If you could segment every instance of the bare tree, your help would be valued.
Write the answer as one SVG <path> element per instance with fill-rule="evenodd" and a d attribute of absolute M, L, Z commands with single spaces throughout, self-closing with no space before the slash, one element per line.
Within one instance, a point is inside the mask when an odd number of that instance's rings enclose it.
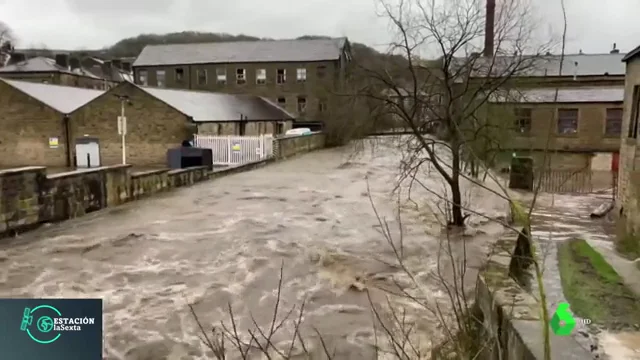
<path fill-rule="evenodd" d="M 547 37 L 541 41 L 536 32 L 536 21 L 526 0 L 504 0 L 490 8 L 487 12 L 495 20 L 485 29 L 485 0 L 381 0 L 383 15 L 388 18 L 397 36 L 390 46 L 390 53 L 402 54 L 406 61 L 389 64 L 385 70 L 360 68 L 372 81 L 359 91 L 363 96 L 375 98 L 385 103 L 385 112 L 393 114 L 413 136 L 405 145 L 407 151 L 402 165 L 405 178 L 410 178 L 422 165 L 427 163 L 441 175 L 449 189 L 451 206 L 447 215 L 449 225 L 463 226 L 465 221 L 460 184 L 465 164 L 478 155 L 472 148 L 499 146 L 499 142 L 489 140 L 496 129 L 504 128 L 504 123 L 495 124 L 486 111 L 486 106 L 492 99 L 511 95 L 509 88 L 512 78 L 537 71 L 555 42 Z M 438 59 L 433 61 L 421 60 L 427 56 Z M 486 34 L 490 39 L 481 47 Z"/>
<path fill-rule="evenodd" d="M 0 51 L 5 52 L 9 52 L 13 49 L 13 44 L 15 41 L 15 37 L 10 27 L 4 22 L 0 21 Z"/>

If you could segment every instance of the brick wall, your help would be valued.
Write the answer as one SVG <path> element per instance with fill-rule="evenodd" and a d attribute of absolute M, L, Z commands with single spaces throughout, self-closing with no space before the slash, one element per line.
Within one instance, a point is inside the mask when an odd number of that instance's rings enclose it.
<path fill-rule="evenodd" d="M 0 169 L 5 168 L 36 165 L 59 167 L 66 167 L 66 145 L 63 115 L 5 83 L 0 81 L 0 129 Z M 54 149 L 49 146 L 49 137 L 58 137 L 58 145 Z"/>
<path fill-rule="evenodd" d="M 149 166 L 166 165 L 166 154 L 168 149 L 180 146 L 183 140 L 190 138 L 195 131 L 195 126 L 181 113 L 130 84 L 122 84 L 117 88 L 91 102 L 71 115 L 71 140 L 75 145 L 75 139 L 86 135 L 99 138 L 101 165 L 121 164 L 122 156 L 121 138 L 117 130 L 117 118 L 121 112 L 121 102 L 114 94 L 129 96 L 131 104 L 125 106 L 125 113 L 127 120 L 126 151 L 126 163 L 138 166 Z"/>

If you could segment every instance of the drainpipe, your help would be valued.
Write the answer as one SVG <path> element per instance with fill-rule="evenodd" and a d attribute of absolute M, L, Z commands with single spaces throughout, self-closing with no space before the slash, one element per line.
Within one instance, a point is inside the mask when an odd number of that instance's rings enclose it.
<path fill-rule="evenodd" d="M 65 137 L 66 159 L 66 165 L 69 169 L 72 165 L 72 159 L 71 142 L 70 138 L 71 134 L 70 129 L 70 119 L 68 114 L 64 116 L 63 120 L 64 124 Z"/>

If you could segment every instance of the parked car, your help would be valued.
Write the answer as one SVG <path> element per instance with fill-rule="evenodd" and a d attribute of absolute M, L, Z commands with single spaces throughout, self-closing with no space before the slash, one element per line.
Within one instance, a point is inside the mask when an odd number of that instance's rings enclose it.
<path fill-rule="evenodd" d="M 291 129 L 286 131 L 285 136 L 296 135 L 308 135 L 312 133 L 310 129 L 308 128 L 297 128 L 295 129 Z"/>

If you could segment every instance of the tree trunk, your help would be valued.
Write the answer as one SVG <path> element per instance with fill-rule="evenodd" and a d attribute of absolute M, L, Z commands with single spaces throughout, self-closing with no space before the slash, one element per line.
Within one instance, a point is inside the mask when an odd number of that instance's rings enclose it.
<path fill-rule="evenodd" d="M 460 161 L 459 146 L 457 146 L 457 141 L 454 136 L 451 143 L 452 153 L 452 162 L 451 166 L 452 168 L 451 181 L 449 185 L 451 190 L 451 225 L 458 226 L 464 226 L 464 221 L 461 195 L 461 191 L 459 182 L 460 176 Z"/>

